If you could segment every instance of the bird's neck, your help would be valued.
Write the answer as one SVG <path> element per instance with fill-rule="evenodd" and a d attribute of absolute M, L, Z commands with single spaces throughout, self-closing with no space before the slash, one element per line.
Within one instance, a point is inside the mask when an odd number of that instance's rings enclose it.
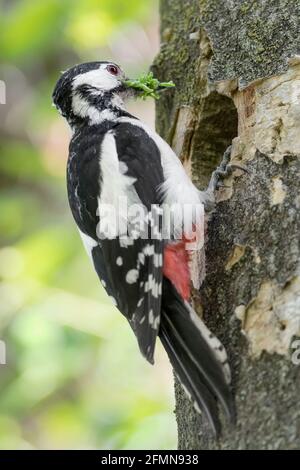
<path fill-rule="evenodd" d="M 100 93 L 96 91 L 87 90 L 83 88 L 73 96 L 72 103 L 72 111 L 69 124 L 73 127 L 82 126 L 83 124 L 92 125 L 98 125 L 105 121 L 114 121 L 123 116 L 128 116 L 122 97 L 118 93 L 106 92 Z"/>

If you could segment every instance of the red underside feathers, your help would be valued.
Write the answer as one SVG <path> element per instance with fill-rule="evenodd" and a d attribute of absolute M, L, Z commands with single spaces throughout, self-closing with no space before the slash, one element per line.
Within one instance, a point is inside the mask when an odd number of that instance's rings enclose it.
<path fill-rule="evenodd" d="M 171 243 L 165 247 L 164 252 L 164 257 L 163 272 L 164 276 L 168 278 L 176 288 L 178 292 L 184 300 L 189 300 L 191 293 L 191 286 L 189 266 L 189 256 L 187 250 L 185 249 L 186 241 L 182 239 L 182 241 Z"/>

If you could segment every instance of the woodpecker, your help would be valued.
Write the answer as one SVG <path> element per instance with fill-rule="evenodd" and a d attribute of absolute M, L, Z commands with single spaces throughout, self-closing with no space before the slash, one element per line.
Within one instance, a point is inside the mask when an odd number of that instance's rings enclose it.
<path fill-rule="evenodd" d="M 204 207 L 213 201 L 213 192 L 216 188 L 219 177 L 227 173 L 226 162 L 214 172 L 207 192 L 201 192 L 191 182 L 178 158 L 170 147 L 157 133 L 136 117 L 127 112 L 124 105 L 125 98 L 136 93 L 124 85 L 125 74 L 117 64 L 105 60 L 77 65 L 62 73 L 53 92 L 53 104 L 68 123 L 72 131 L 67 168 L 67 185 L 69 204 L 83 242 L 101 283 L 112 301 L 126 318 L 136 336 L 141 353 L 152 364 L 158 335 L 167 353 L 175 373 L 197 411 L 206 415 L 215 435 L 220 433 L 218 402 L 222 406 L 229 419 L 233 422 L 235 413 L 234 401 L 230 386 L 230 370 L 225 349 L 218 339 L 209 331 L 192 307 L 190 301 L 191 292 L 190 257 L 186 243 L 199 234 L 198 249 L 203 246 Z M 119 202 L 124 199 L 132 205 L 143 206 L 142 222 L 146 227 L 147 236 L 140 236 L 135 225 L 130 235 L 121 233 L 111 214 L 104 213 L 108 206 L 115 208 L 122 223 L 125 216 Z M 162 236 L 164 227 L 163 216 L 170 205 L 176 207 L 171 216 L 174 229 L 168 239 Z M 179 236 L 182 220 L 177 220 L 178 210 L 187 208 L 188 227 L 193 227 L 193 235 L 184 232 Z"/>

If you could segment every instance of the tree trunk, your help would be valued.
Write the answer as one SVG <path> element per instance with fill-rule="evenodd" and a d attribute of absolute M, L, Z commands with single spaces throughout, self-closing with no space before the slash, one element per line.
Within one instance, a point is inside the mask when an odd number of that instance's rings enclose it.
<path fill-rule="evenodd" d="M 199 188 L 203 189 L 227 146 L 233 142 L 232 160 L 247 165 L 249 175 L 236 171 L 225 183 L 227 187 L 218 191 L 216 211 L 209 222 L 206 247 L 207 273 L 196 303 L 197 310 L 211 330 L 221 339 L 227 350 L 232 370 L 238 413 L 237 425 L 233 428 L 224 422 L 222 437 L 217 442 L 213 439 L 205 419 L 198 416 L 176 382 L 175 386 L 179 449 L 300 449 L 300 391 L 299 356 L 295 337 L 300 334 L 300 195 L 299 191 L 300 167 L 300 75 L 300 4 L 298 0 L 225 1 L 209 0 L 161 0 L 161 50 L 152 68 L 159 79 L 175 81 L 176 89 L 165 93 L 157 104 L 157 127 L 159 132 L 172 146 Z"/>

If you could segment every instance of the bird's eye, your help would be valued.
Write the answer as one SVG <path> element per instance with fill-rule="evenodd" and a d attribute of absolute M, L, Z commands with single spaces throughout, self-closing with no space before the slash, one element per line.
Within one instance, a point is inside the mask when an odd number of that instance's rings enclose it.
<path fill-rule="evenodd" d="M 113 75 L 118 75 L 118 73 L 119 71 L 117 66 L 111 64 L 107 66 L 107 71 Z"/>

